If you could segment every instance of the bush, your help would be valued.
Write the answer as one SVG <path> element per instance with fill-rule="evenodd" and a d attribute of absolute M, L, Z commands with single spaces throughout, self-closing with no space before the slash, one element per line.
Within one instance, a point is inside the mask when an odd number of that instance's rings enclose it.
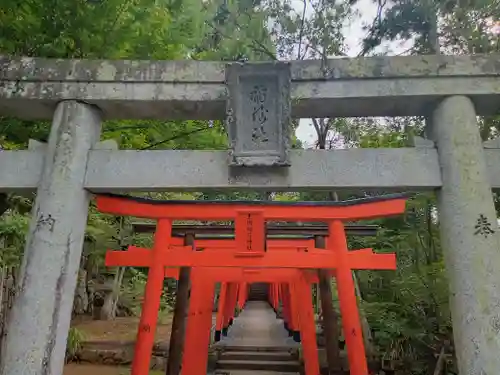
<path fill-rule="evenodd" d="M 71 327 L 68 333 L 66 351 L 66 362 L 69 362 L 77 358 L 77 353 L 81 350 L 83 342 L 85 338 L 84 333 L 76 328 Z"/>

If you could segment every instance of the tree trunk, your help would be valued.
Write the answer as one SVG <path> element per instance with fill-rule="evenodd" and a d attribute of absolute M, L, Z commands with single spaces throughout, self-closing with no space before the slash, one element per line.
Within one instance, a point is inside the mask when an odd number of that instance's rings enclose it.
<path fill-rule="evenodd" d="M 115 318 L 116 309 L 115 305 L 118 303 L 120 288 L 121 290 L 121 283 L 123 279 L 123 274 L 125 270 L 125 267 L 119 267 L 115 274 L 113 281 L 112 290 L 106 294 L 103 305 L 100 312 L 100 320 L 111 320 Z"/>
<path fill-rule="evenodd" d="M 2 353 L 4 352 L 5 346 L 5 339 L 8 333 L 7 330 L 7 324 L 9 317 L 10 312 L 15 296 L 16 279 L 15 278 L 16 269 L 12 267 L 2 267 L 2 298 L 0 301 L 0 329 L 0 366 L 2 365 L 1 360 L 3 357 Z"/>
<path fill-rule="evenodd" d="M 73 313 L 76 315 L 81 315 L 85 314 L 88 310 L 89 302 L 86 283 L 87 283 L 87 274 L 86 269 L 80 268 L 78 274 L 77 285 L 75 293 L 73 308 Z"/>
<path fill-rule="evenodd" d="M 371 332 L 371 329 L 365 314 L 363 310 L 358 307 L 360 315 L 362 331 L 365 347 L 366 355 L 369 359 L 374 357 L 375 353 L 375 349 L 373 345 L 373 340 Z M 352 272 L 355 286 L 355 290 L 358 301 L 358 305 L 362 301 L 362 297 L 360 291 L 358 280 L 355 272 Z"/>
<path fill-rule="evenodd" d="M 190 272 L 190 268 L 186 267 L 180 267 L 179 279 L 176 296 L 176 300 L 172 325 L 166 371 L 166 375 L 179 375 L 181 370 L 182 357 L 184 346 L 184 337 L 186 318 L 189 302 Z M 194 234 L 186 234 L 184 240 L 184 246 L 194 245 Z"/>
<path fill-rule="evenodd" d="M 428 46 L 430 54 L 440 54 L 440 47 L 438 27 L 438 10 L 433 1 L 429 0 L 428 2 L 429 12 L 428 18 L 429 23 L 428 38 Z"/>
<path fill-rule="evenodd" d="M 110 293 L 106 294 L 103 305 L 100 312 L 100 316 L 101 320 L 111 320 L 116 317 L 117 305 L 119 301 L 121 286 L 126 268 L 124 267 L 119 267 L 116 272 L 113 280 L 112 289 Z M 118 245 L 124 250 L 125 222 L 123 216 L 119 218 L 119 226 Z"/>
<path fill-rule="evenodd" d="M 6 265 L 1 267 L 0 278 L 1 278 L 0 283 L 0 361 L 2 357 L 2 347 L 1 343 L 3 342 L 3 338 L 5 330 L 6 324 L 4 317 L 4 311 L 6 307 L 4 303 L 4 298 L 6 294 L 5 292 L 5 288 L 7 275 L 7 269 Z"/>
<path fill-rule="evenodd" d="M 8 199 L 8 198 L 7 194 L 3 193 L 0 193 L 0 216 L 2 216 L 5 211 L 9 208 Z"/>
<path fill-rule="evenodd" d="M 124 267 L 120 267 L 118 271 L 118 278 L 117 287 L 113 294 L 114 300 L 113 298 L 112 311 L 112 315 L 114 319 L 116 316 L 117 308 L 119 300 L 122 282 L 123 282 L 124 275 L 126 268 Z"/>
<path fill-rule="evenodd" d="M 333 306 L 329 270 L 318 270 L 319 285 L 318 283 L 321 304 L 324 336 L 325 338 L 326 353 L 329 373 L 333 373 L 340 369 L 339 329 L 338 324 L 338 316 Z M 321 236 L 315 236 L 315 248 L 325 248 L 325 238 Z"/>
<path fill-rule="evenodd" d="M 434 370 L 433 375 L 442 375 L 444 367 L 445 359 L 445 347 L 443 346 L 438 357 L 435 369 Z"/>

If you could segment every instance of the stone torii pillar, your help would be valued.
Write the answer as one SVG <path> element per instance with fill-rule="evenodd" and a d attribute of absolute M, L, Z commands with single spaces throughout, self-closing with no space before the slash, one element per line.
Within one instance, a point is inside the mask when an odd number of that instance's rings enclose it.
<path fill-rule="evenodd" d="M 497 374 L 500 368 L 500 248 L 496 213 L 482 144 L 477 123 L 474 105 L 470 98 L 463 96 L 453 96 L 444 99 L 435 109 L 430 126 L 430 134 L 436 143 L 442 175 L 442 188 L 438 194 L 438 203 L 441 238 L 450 284 L 451 308 L 456 354 L 460 374 L 489 375 Z"/>
<path fill-rule="evenodd" d="M 12 375 L 61 375 L 63 370 L 67 338 L 87 218 L 90 195 L 84 188 L 84 181 L 89 150 L 99 141 L 101 116 L 100 110 L 88 104 L 72 100 L 58 103 L 54 115 L 41 178 L 38 188 L 30 228 L 28 233 L 16 297 L 11 311 L 0 373 Z"/>

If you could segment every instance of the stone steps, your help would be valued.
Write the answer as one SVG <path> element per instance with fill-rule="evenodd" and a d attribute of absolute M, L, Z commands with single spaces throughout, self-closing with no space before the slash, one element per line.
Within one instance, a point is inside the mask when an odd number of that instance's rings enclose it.
<path fill-rule="evenodd" d="M 255 351 L 251 352 L 247 351 L 230 351 L 224 353 L 221 358 L 224 360 L 239 361 L 274 361 L 272 362 L 289 361 L 292 357 L 289 352 L 275 351 Z"/>
<path fill-rule="evenodd" d="M 286 352 L 293 356 L 294 350 L 287 346 L 264 346 L 242 345 L 227 345 L 221 346 L 223 353 L 238 352 L 246 352 L 250 353 L 255 352 Z"/>
<path fill-rule="evenodd" d="M 248 301 L 267 301 L 268 293 L 268 284 L 264 283 L 254 283 L 250 285 L 248 297 Z"/>
<path fill-rule="evenodd" d="M 286 348 L 272 347 L 246 346 L 227 346 L 220 353 L 216 363 L 215 370 L 216 374 L 228 373 L 231 375 L 237 375 L 243 372 L 251 372 L 257 375 L 263 375 L 263 373 L 273 375 L 286 374 L 290 375 L 299 373 L 301 368 L 301 363 L 298 359 L 298 356 Z"/>
<path fill-rule="evenodd" d="M 300 368 L 300 362 L 292 360 L 286 361 L 274 361 L 240 360 L 218 360 L 216 368 L 218 370 L 245 370 L 260 371 L 297 372 Z"/>

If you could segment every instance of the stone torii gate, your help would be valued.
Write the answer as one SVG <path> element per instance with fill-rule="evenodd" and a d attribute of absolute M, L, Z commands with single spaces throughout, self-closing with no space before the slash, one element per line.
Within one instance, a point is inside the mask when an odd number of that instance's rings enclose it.
<path fill-rule="evenodd" d="M 500 68 L 498 55 L 440 56 L 386 57 L 250 64 L 189 61 L 95 61 L 0 57 L 0 115 L 29 119 L 53 119 L 48 144 L 23 151 L 0 151 L 0 191 L 38 191 L 27 241 L 19 287 L 8 329 L 1 373 L 12 375 L 61 375 L 63 366 L 66 341 L 91 192 L 122 192 L 172 190 L 236 189 L 249 188 L 269 191 L 315 189 L 437 191 L 441 234 L 450 283 L 451 306 L 458 366 L 461 374 L 492 375 L 500 368 L 500 246 L 491 189 L 500 188 L 500 142 L 481 143 L 476 116 L 500 113 Z M 415 116 L 426 116 L 428 140 L 416 139 L 414 147 L 394 149 L 358 149 L 327 151 L 289 150 L 288 127 L 290 117 Z M 99 140 L 101 120 L 108 119 L 224 119 L 232 142 L 229 153 L 222 151 L 128 151 L 108 150 Z"/>

